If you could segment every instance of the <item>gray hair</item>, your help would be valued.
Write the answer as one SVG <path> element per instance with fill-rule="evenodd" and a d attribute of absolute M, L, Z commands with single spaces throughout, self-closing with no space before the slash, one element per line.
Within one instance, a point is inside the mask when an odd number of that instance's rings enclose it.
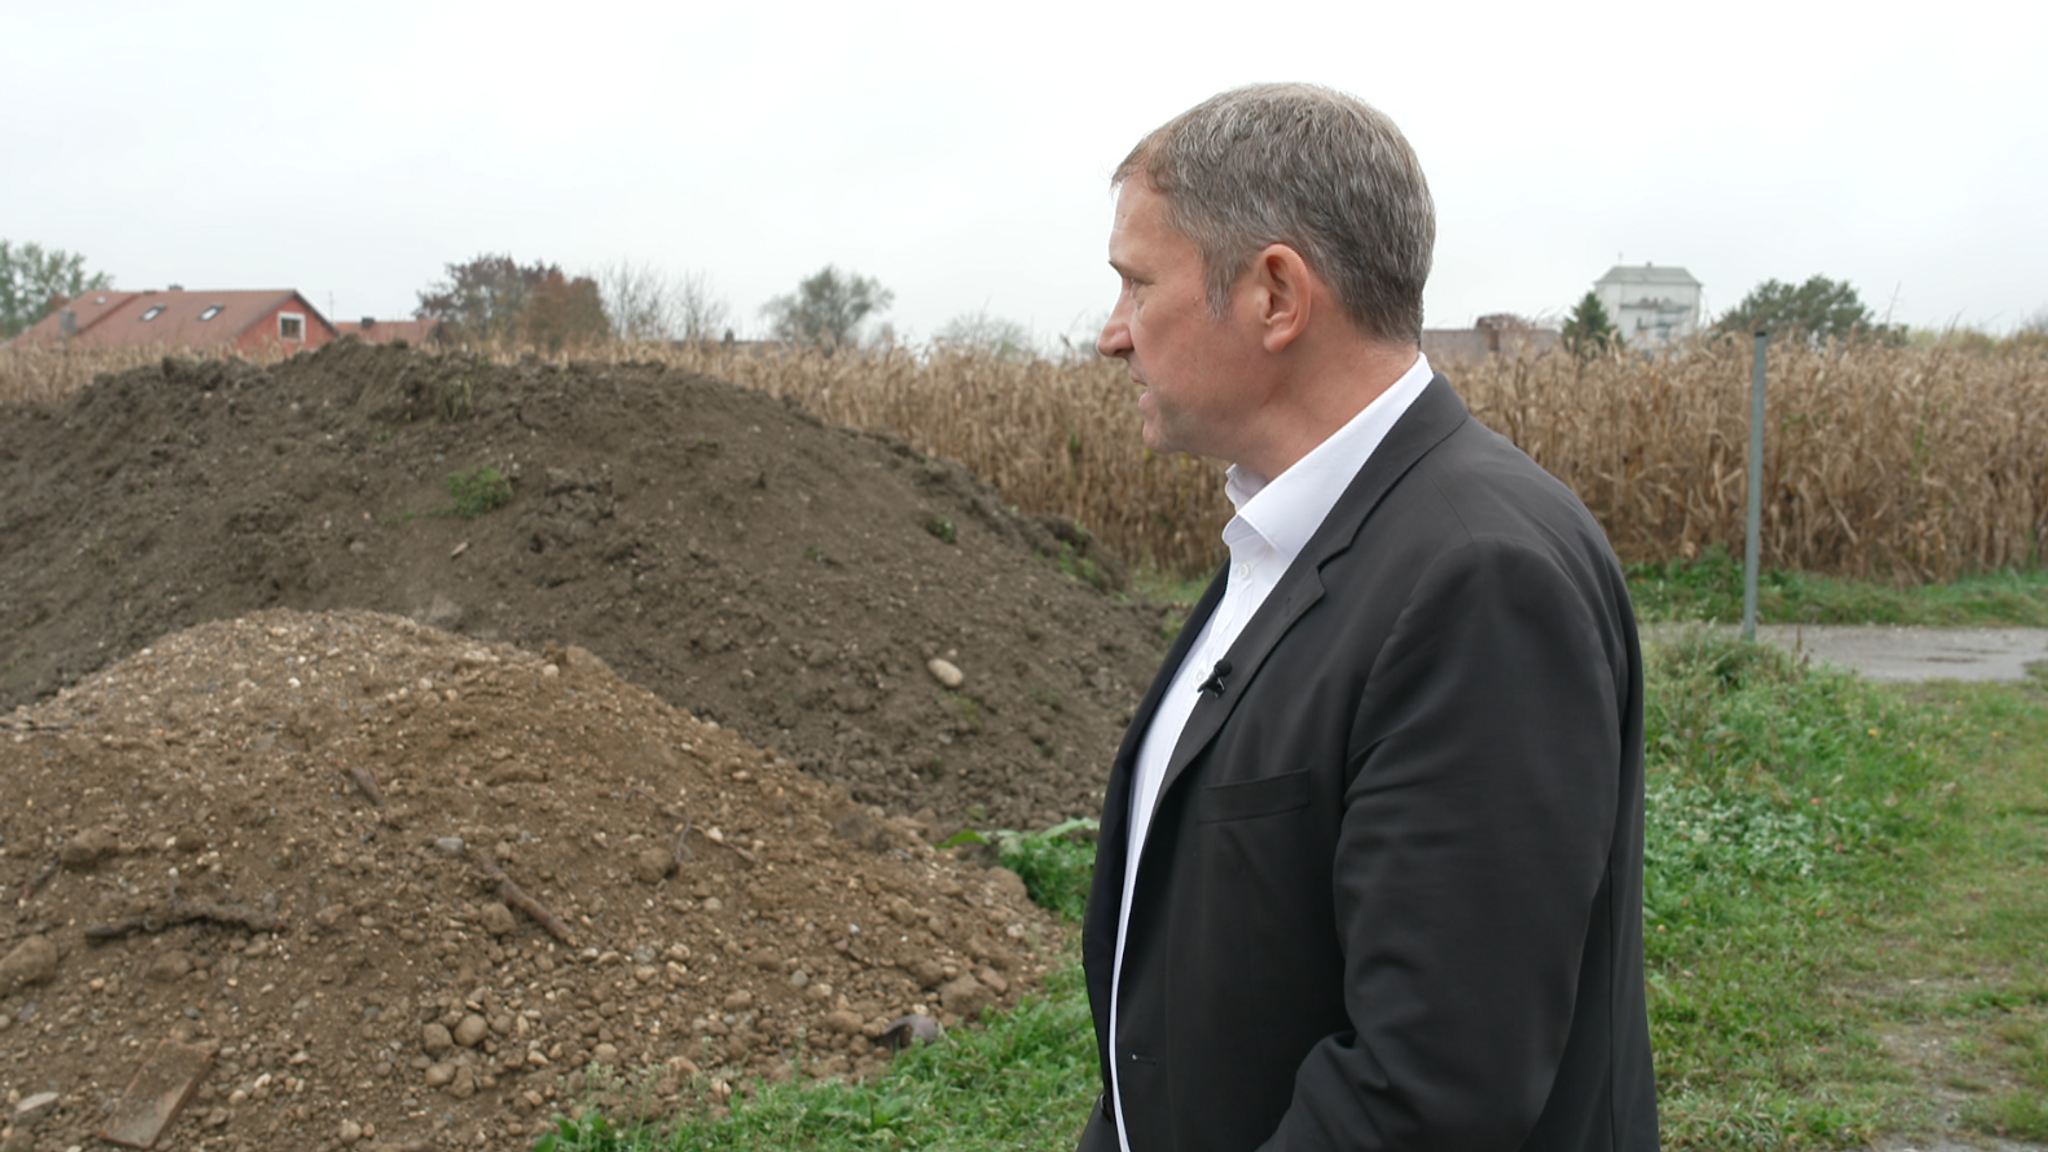
<path fill-rule="evenodd" d="M 1411 145 L 1388 117 L 1354 97 L 1306 84 L 1267 84 L 1238 88 L 1212 97 L 1148 134 L 1116 168 L 1114 186 L 1141 174 L 1167 202 L 1171 226 L 1195 243 L 1203 261 L 1209 307 L 1219 320 L 1225 315 L 1231 289 L 1254 255 L 1272 243 L 1285 244 L 1298 252 L 1312 271 L 1331 286 L 1346 315 L 1366 334 L 1384 341 L 1420 344 L 1424 288 L 1431 265 L 1435 228 L 1434 205 Z"/>

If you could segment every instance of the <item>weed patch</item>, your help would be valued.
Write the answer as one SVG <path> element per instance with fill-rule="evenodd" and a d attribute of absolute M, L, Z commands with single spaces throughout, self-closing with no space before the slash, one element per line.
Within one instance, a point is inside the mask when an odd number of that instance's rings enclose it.
<path fill-rule="evenodd" d="M 407 511 L 377 516 L 377 523 L 387 527 L 401 527 L 417 518 L 445 518 L 476 519 L 510 503 L 513 497 L 512 482 L 495 466 L 484 464 L 449 474 L 445 484 L 453 503 L 432 506 L 423 511 Z"/>
<path fill-rule="evenodd" d="M 511 482 L 494 466 L 486 464 L 449 474 L 446 482 L 453 504 L 450 510 L 453 516 L 464 519 L 475 519 L 510 503 L 513 494 Z"/>

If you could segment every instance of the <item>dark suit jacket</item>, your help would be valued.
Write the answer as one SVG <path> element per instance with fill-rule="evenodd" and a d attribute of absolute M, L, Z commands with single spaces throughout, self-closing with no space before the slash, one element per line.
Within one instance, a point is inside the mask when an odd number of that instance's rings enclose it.
<path fill-rule="evenodd" d="M 1111 772 L 1083 941 L 1087 981 L 1104 1065 L 1117 1062 L 1133 1152 L 1353 1149 L 1655 1150 L 1658 1137 L 1644 994 L 1640 908 L 1643 800 L 1641 677 L 1636 630 L 1622 574 L 1597 524 L 1566 488 L 1473 418 L 1439 375 L 1396 424 L 1229 651 L 1224 690 L 1202 696 L 1172 756 L 1142 860 L 1129 923 L 1117 1037 L 1107 1031 L 1134 754 L 1162 690 L 1222 594 L 1220 574 L 1197 607 L 1135 718 Z M 1081 1139 L 1084 1152 L 1117 1147 L 1105 1097 Z"/>

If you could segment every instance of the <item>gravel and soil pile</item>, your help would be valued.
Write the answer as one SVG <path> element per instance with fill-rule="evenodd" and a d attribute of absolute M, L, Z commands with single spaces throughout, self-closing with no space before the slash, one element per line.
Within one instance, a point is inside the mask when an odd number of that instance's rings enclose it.
<path fill-rule="evenodd" d="M 102 379 L 58 407 L 0 412 L 0 709 L 38 699 L 176 630 L 269 607 L 378 609 L 489 641 L 578 644 L 673 704 L 730 727 L 866 802 L 942 824 L 1029 828 L 1099 811 L 1100 789 L 1122 727 L 1162 653 L 1159 609 L 1125 604 L 1067 572 L 1116 581 L 1116 564 L 1068 525 L 1017 516 L 957 465 L 924 458 L 885 437 L 832 427 L 762 394 L 650 364 L 501 364 L 342 341 L 263 370 L 240 362 L 177 361 Z M 471 519 L 456 517 L 448 478 L 488 468 L 510 479 L 510 503 Z"/>
<path fill-rule="evenodd" d="M 932 847 L 959 826 L 1030 828 L 1097 811 L 1110 755 L 1163 647 L 1161 610 L 1111 595 L 1118 568 L 1070 525 L 1017 516 L 961 469 L 736 387 L 652 365 L 503 365 L 344 341 L 272 367 L 176 360 L 102 380 L 58 406 L 0 411 L 0 710 L 0 884 L 0 1152 L 59 1152 L 116 1132 L 140 1141 L 179 1103 L 158 1148 L 522 1148 L 553 1114 L 592 1100 L 664 1114 L 694 1100 L 715 1108 L 762 1077 L 872 1074 L 903 1016 L 953 1025 L 1035 988 L 1059 933 L 1010 874 Z"/>
<path fill-rule="evenodd" d="M 183 1053 L 205 1072 L 160 1148 L 518 1148 L 592 1093 L 664 1114 L 692 1100 L 715 1106 L 759 1077 L 868 1074 L 882 1066 L 888 1024 L 914 1012 L 951 1025 L 1034 987 L 1059 933 L 1007 871 L 958 862 L 929 846 L 930 828 L 861 804 L 782 758 L 623 681 L 583 647 L 522 651 L 375 613 L 270 610 L 173 634 L 52 699 L 0 718 L 0 917 L 0 1081 L 8 1152 L 81 1146 L 135 1104 L 127 1085 L 153 1055 Z"/>

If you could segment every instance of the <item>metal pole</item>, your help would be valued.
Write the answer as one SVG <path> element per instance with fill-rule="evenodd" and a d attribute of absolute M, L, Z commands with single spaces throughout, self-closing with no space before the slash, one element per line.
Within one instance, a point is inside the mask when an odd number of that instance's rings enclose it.
<path fill-rule="evenodd" d="M 1767 331 L 1760 330 L 1755 333 L 1748 479 L 1742 635 L 1745 642 L 1754 642 L 1756 635 L 1760 548 L 1765 405 L 1766 355 Z"/>

